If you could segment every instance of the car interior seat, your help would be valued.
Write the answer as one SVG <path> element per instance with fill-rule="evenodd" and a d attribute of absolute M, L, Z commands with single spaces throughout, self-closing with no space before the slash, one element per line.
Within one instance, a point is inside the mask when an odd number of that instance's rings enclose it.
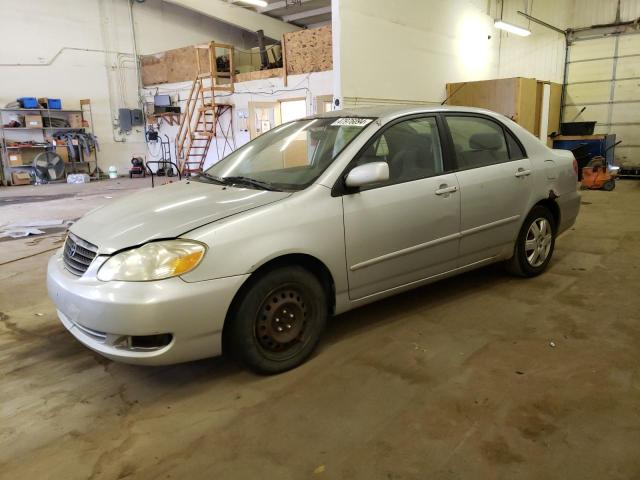
<path fill-rule="evenodd" d="M 505 142 L 503 136 L 496 132 L 489 133 L 477 133 L 472 135 L 469 139 L 469 147 L 471 148 L 463 153 L 464 162 L 467 168 L 469 168 L 496 163 L 503 160 L 506 154 Z"/>

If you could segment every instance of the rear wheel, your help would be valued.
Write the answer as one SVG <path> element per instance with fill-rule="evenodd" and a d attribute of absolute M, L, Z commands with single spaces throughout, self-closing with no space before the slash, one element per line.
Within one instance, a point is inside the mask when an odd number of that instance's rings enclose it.
<path fill-rule="evenodd" d="M 615 186 L 615 180 L 611 179 L 603 184 L 602 188 L 606 191 L 610 191 L 614 190 Z"/>
<path fill-rule="evenodd" d="M 509 270 L 514 274 L 525 277 L 532 277 L 538 275 L 544 271 L 551 259 L 555 245 L 556 227 L 554 217 L 548 209 L 542 206 L 536 206 L 531 211 L 524 222 L 516 242 L 513 255 L 508 264 Z"/>
<path fill-rule="evenodd" d="M 253 281 L 238 300 L 229 321 L 228 342 L 233 354 L 254 371 L 267 374 L 279 373 L 294 368 L 306 360 L 317 344 L 325 326 L 328 313 L 326 292 L 319 280 L 311 273 L 302 267 L 290 266 L 267 272 Z"/>

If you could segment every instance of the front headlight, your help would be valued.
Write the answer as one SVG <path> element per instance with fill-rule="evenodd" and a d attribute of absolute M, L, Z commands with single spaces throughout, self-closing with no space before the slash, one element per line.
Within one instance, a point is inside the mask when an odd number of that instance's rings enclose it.
<path fill-rule="evenodd" d="M 122 252 L 111 257 L 99 269 L 97 277 L 102 281 L 148 281 L 164 279 L 184 274 L 192 270 L 199 264 L 205 253 L 206 247 L 201 243 L 185 240 L 167 240 L 148 243 L 140 247 Z"/>

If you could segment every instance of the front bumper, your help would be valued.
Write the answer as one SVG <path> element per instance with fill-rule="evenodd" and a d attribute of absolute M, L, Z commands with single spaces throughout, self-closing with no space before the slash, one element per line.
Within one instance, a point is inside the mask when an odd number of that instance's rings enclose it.
<path fill-rule="evenodd" d="M 100 282 L 95 276 L 98 266 L 108 257 L 97 257 L 85 275 L 78 277 L 64 269 L 61 252 L 57 252 L 49 261 L 47 276 L 47 288 L 62 323 L 82 344 L 108 358 L 128 363 L 151 365 L 171 364 L 219 355 L 221 351 L 221 334 L 228 308 L 236 293 L 248 276 L 244 275 L 191 283 L 186 282 L 179 278 L 148 282 Z M 132 348 L 123 337 L 171 334 L 171 342 L 157 349 L 144 349 Z"/>

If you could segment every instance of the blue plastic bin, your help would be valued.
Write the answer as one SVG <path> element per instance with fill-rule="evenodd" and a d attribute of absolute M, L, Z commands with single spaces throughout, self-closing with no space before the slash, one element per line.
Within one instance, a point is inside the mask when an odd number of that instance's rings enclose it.
<path fill-rule="evenodd" d="M 40 108 L 40 106 L 36 98 L 34 97 L 22 97 L 17 99 L 22 109 L 23 108 Z"/>
<path fill-rule="evenodd" d="M 55 98 L 47 98 L 47 104 L 49 109 L 56 110 L 61 110 L 62 108 L 62 104 L 61 99 Z"/>

